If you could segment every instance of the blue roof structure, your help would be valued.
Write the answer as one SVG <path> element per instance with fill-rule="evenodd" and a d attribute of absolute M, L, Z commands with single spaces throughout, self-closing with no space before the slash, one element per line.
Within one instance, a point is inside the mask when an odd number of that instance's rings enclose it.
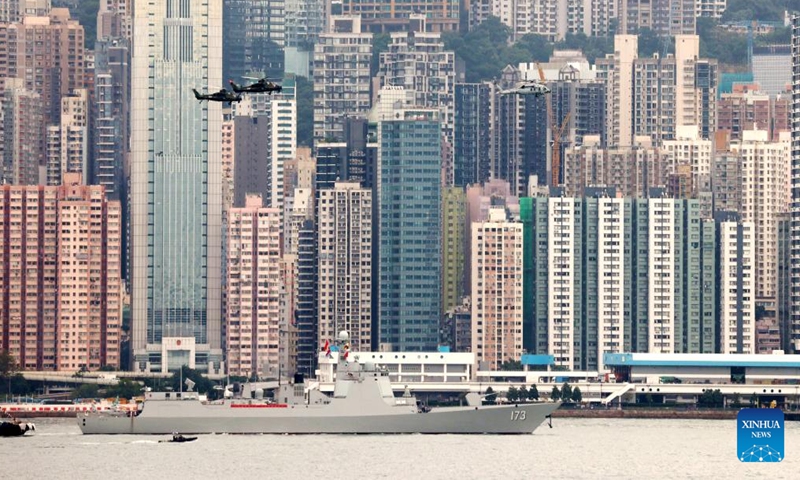
<path fill-rule="evenodd" d="M 548 355 L 544 354 L 540 355 L 526 354 L 521 356 L 521 365 L 535 365 L 539 366 L 544 365 L 554 365 L 554 355 Z"/>

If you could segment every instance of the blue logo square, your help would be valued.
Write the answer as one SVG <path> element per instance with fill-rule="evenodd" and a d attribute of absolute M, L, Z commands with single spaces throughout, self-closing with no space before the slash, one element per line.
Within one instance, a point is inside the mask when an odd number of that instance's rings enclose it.
<path fill-rule="evenodd" d="M 784 415 L 782 410 L 767 408 L 760 409 L 756 408 L 740 409 L 737 418 L 737 456 L 741 462 L 753 462 L 757 463 L 772 462 L 781 462 L 784 457 Z"/>

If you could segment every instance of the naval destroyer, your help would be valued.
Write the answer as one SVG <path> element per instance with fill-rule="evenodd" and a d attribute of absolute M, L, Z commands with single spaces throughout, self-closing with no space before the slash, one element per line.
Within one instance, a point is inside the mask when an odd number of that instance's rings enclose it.
<path fill-rule="evenodd" d="M 300 382 L 279 387 L 273 400 L 238 398 L 228 398 L 213 402 L 203 402 L 197 392 L 147 392 L 141 408 L 134 412 L 87 412 L 76 419 L 83 434 L 169 434 L 175 432 L 186 434 L 228 433 L 233 434 L 409 434 L 530 434 L 559 406 L 559 402 L 543 402 L 500 405 L 483 405 L 482 397 L 476 393 L 467 394 L 467 406 L 429 408 L 420 404 L 407 390 L 401 398 L 394 395 L 387 370 L 370 362 L 361 363 L 356 356 L 339 355 L 333 396 L 329 396 Z M 347 332 L 342 332 L 339 340 L 347 342 Z"/>

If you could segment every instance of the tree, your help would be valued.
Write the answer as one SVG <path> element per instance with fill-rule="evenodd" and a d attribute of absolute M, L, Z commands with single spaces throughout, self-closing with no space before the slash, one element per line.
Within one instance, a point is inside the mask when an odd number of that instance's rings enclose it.
<path fill-rule="evenodd" d="M 83 384 L 76 388 L 72 390 L 71 397 L 74 399 L 89 399 L 98 397 L 98 386 L 95 384 Z"/>
<path fill-rule="evenodd" d="M 138 382 L 128 379 L 122 379 L 119 383 L 106 389 L 106 395 L 109 397 L 117 397 L 131 399 L 142 394 L 142 385 Z"/>
<path fill-rule="evenodd" d="M 698 399 L 698 406 L 708 408 L 721 408 L 723 405 L 723 397 L 720 390 L 718 389 L 712 391 L 711 389 L 707 389 Z"/>
<path fill-rule="evenodd" d="M 493 405 L 496 403 L 496 395 L 492 387 L 488 387 L 485 393 L 484 399 L 485 403 Z"/>
<path fill-rule="evenodd" d="M 572 399 L 574 402 L 579 403 L 582 401 L 582 393 L 579 387 L 575 387 L 572 391 Z"/>
<path fill-rule="evenodd" d="M 554 386 L 550 396 L 552 401 L 556 401 L 560 399 L 561 397 L 561 393 L 558 388 L 557 386 Z"/>
<path fill-rule="evenodd" d="M 297 106 L 297 142 L 298 146 L 312 147 L 313 143 L 313 104 L 314 100 L 313 83 L 305 77 L 298 76 L 295 79 Z"/>
<path fill-rule="evenodd" d="M 739 408 L 741 405 L 741 396 L 739 393 L 735 393 L 732 397 L 731 404 L 734 408 Z"/>
<path fill-rule="evenodd" d="M 7 350 L 2 350 L 0 353 L 0 377 L 6 378 L 10 375 L 15 374 L 19 370 L 19 366 L 17 362 L 15 357 Z"/>
<path fill-rule="evenodd" d="M 182 368 L 182 375 L 180 371 L 174 372 L 170 382 L 173 391 L 187 390 L 185 383 L 187 379 L 191 379 L 195 384 L 192 390 L 202 394 L 207 394 L 209 398 L 216 397 L 216 392 L 213 388 L 215 384 L 207 378 L 202 375 L 199 371 L 192 369 L 184 365 Z M 182 385 L 181 381 L 185 382 Z"/>
<path fill-rule="evenodd" d="M 96 26 L 97 28 L 97 18 L 99 10 L 99 0 L 81 0 L 75 5 L 70 5 L 70 10 L 71 18 L 77 19 L 84 29 L 84 40 L 85 48 L 93 48 L 97 35 Z M 59 2 L 53 2 L 54 7 Z"/>
<path fill-rule="evenodd" d="M 561 398 L 566 402 L 567 402 L 571 401 L 572 397 L 572 390 L 569 384 L 565 382 L 562 387 L 561 392 Z"/>
<path fill-rule="evenodd" d="M 522 371 L 522 365 L 520 361 L 513 361 L 509 360 L 502 363 L 500 367 L 500 371 Z"/>
<path fill-rule="evenodd" d="M 518 400 L 521 401 L 527 401 L 529 397 L 529 393 L 526 387 L 523 384 L 523 386 L 519 388 Z"/>
<path fill-rule="evenodd" d="M 510 386 L 508 390 L 506 397 L 509 402 L 516 402 L 519 398 L 519 392 L 517 388 L 513 386 Z"/>
<path fill-rule="evenodd" d="M 539 398 L 539 393 L 537 388 L 535 384 L 532 384 L 528 392 L 528 398 L 531 400 L 538 400 Z"/>
<path fill-rule="evenodd" d="M 756 407 L 758 404 L 758 396 L 755 394 L 757 393 L 752 393 L 749 399 L 749 406 L 752 407 Z"/>
<path fill-rule="evenodd" d="M 374 34 L 372 41 L 372 53 L 370 69 L 372 77 L 376 76 L 380 67 L 380 54 L 387 51 L 391 42 L 391 38 L 390 34 L 383 33 L 379 34 Z"/>

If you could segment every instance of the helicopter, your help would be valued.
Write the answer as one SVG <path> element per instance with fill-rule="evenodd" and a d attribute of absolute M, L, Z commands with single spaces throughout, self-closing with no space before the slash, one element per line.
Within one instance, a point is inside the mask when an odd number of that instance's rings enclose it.
<path fill-rule="evenodd" d="M 282 86 L 276 83 L 270 81 L 266 78 L 261 78 L 254 83 L 249 85 L 241 85 L 237 84 L 232 80 L 228 80 L 235 93 L 267 93 L 271 95 L 274 92 L 282 92 Z M 247 79 L 251 77 L 243 77 Z"/>
<path fill-rule="evenodd" d="M 235 102 L 241 102 L 243 96 L 230 92 L 226 89 L 222 89 L 215 93 L 205 94 L 200 93 L 195 89 L 191 89 L 194 93 L 196 99 L 200 101 L 211 101 L 232 103 Z"/>
<path fill-rule="evenodd" d="M 500 91 L 501 94 L 533 95 L 539 97 L 551 93 L 551 89 L 543 83 L 536 81 L 522 81 L 517 83 L 509 89 Z"/>

